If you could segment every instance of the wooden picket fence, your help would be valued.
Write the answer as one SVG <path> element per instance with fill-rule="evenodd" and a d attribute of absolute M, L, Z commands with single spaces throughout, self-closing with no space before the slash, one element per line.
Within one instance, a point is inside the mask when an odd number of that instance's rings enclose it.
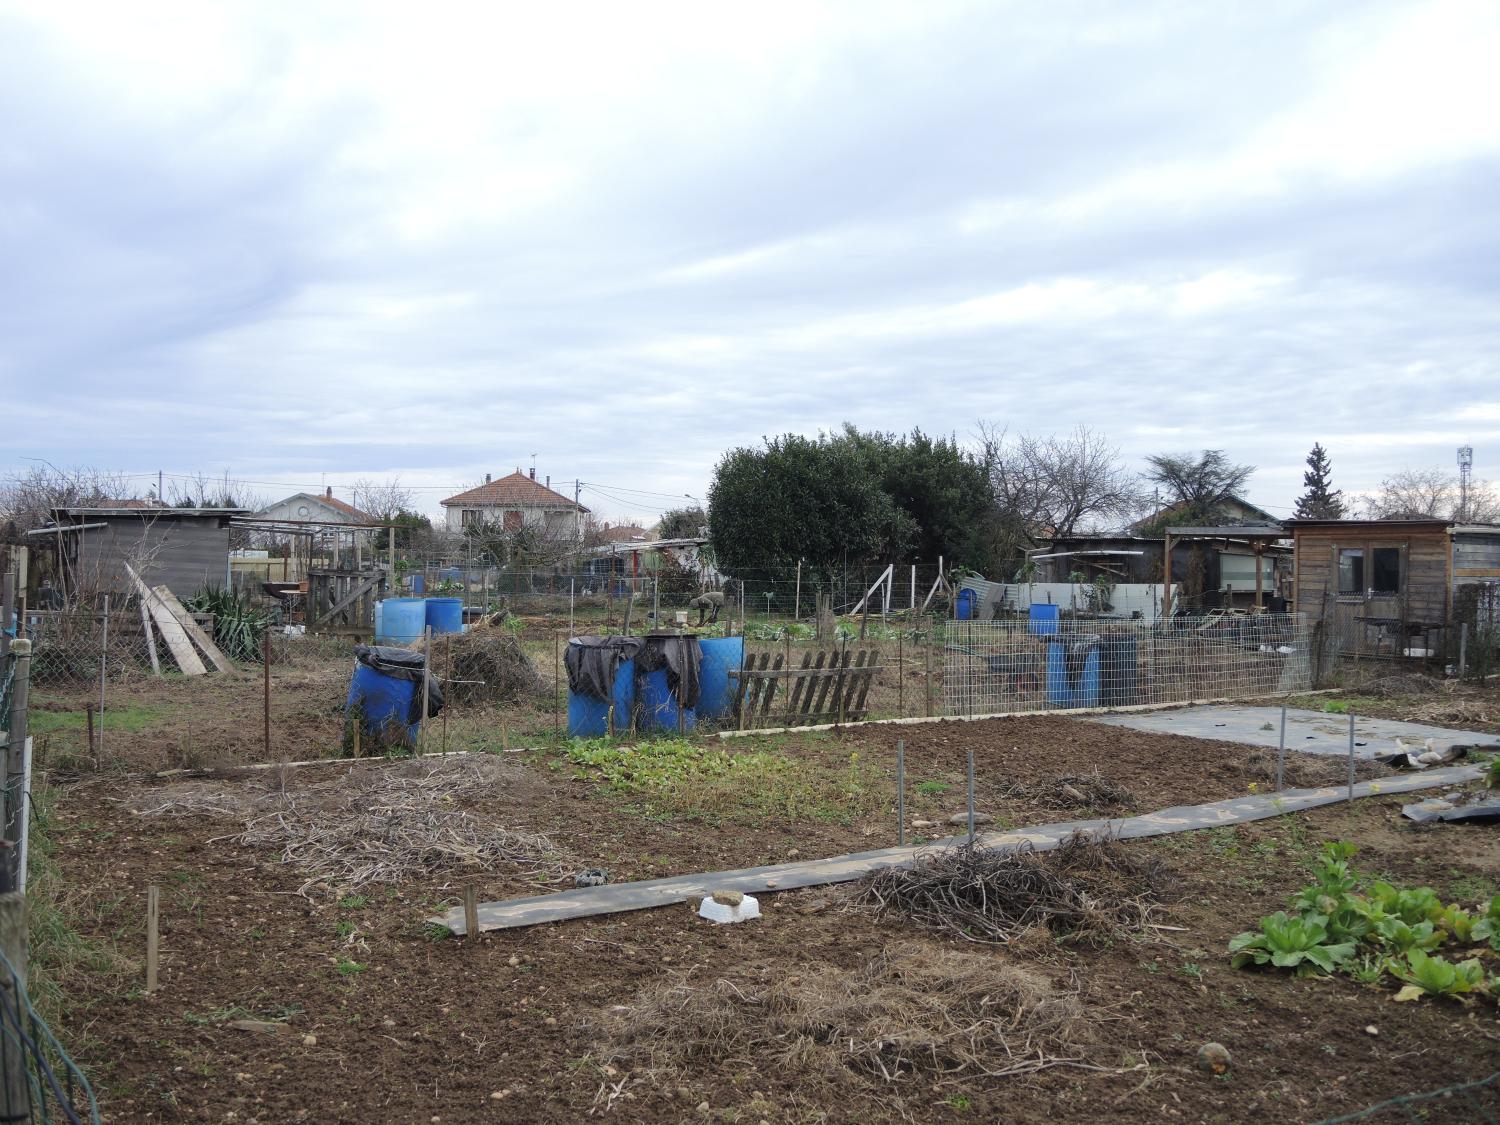
<path fill-rule="evenodd" d="M 800 667 L 789 667 L 784 653 L 747 653 L 743 669 L 729 673 L 739 679 L 736 712 L 741 729 L 759 726 L 796 726 L 849 722 L 867 717 L 866 700 L 878 667 L 879 655 L 876 650 L 842 650 L 804 653 Z"/>

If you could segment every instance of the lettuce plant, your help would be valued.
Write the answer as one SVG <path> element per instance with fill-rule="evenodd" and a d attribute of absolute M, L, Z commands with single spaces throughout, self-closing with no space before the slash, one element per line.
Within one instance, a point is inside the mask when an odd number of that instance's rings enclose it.
<path fill-rule="evenodd" d="M 1260 930 L 1241 933 L 1231 940 L 1229 948 L 1233 954 L 1232 965 L 1237 968 L 1247 964 L 1264 965 L 1268 963 L 1279 968 L 1291 968 L 1303 975 L 1317 971 L 1331 973 L 1339 963 L 1351 958 L 1356 948 L 1353 942 L 1329 942 L 1325 916 L 1311 914 L 1295 917 L 1279 911 L 1262 919 Z"/>
<path fill-rule="evenodd" d="M 1425 995 L 1456 997 L 1475 991 L 1486 991 L 1488 987 L 1483 967 L 1476 958 L 1454 963 L 1440 956 L 1428 954 L 1419 949 L 1413 949 L 1408 952 L 1406 966 L 1397 963 L 1392 969 L 1399 978 L 1408 982 L 1395 996 L 1396 1001 L 1416 1000 Z"/>

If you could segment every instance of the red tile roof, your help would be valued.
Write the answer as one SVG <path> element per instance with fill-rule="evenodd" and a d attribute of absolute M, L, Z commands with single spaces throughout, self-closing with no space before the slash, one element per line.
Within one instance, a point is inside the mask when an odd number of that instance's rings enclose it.
<path fill-rule="evenodd" d="M 650 533 L 641 527 L 629 525 L 619 525 L 602 529 L 598 534 L 603 541 L 613 543 L 637 541 L 645 542 L 652 539 Z"/>
<path fill-rule="evenodd" d="M 497 507 L 502 506 L 559 508 L 588 510 L 571 499 L 539 483 L 522 472 L 518 471 L 510 475 L 484 484 L 440 501 L 443 506 Z"/>
<path fill-rule="evenodd" d="M 317 497 L 324 504 L 352 517 L 361 522 L 371 522 L 373 518 L 351 504 L 329 495 Z"/>

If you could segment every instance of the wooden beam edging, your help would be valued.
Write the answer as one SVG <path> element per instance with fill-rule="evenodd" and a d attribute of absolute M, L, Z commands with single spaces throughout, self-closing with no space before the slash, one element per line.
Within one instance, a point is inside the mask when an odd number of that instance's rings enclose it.
<path fill-rule="evenodd" d="M 480 932 L 671 905 L 727 889 L 754 894 L 853 881 L 881 868 L 911 864 L 922 852 L 962 844 L 967 837 L 951 837 L 918 846 L 894 847 L 810 861 L 597 886 L 479 904 L 478 913 Z M 986 848 L 1018 849 L 1028 844 L 1037 851 L 1049 851 L 1075 832 L 1106 834 L 1122 839 L 1139 839 L 1193 830 L 1241 824 L 1346 801 L 1348 786 L 1331 786 L 1266 795 L 1250 795 L 1202 805 L 1173 807 L 1135 817 L 1065 822 L 1021 830 L 984 834 L 976 842 Z M 1389 795 L 1447 786 L 1481 777 L 1478 767 L 1460 766 L 1356 783 L 1356 797 Z M 461 935 L 465 934 L 463 906 L 426 920 Z"/>
<path fill-rule="evenodd" d="M 788 727 L 731 729 L 717 731 L 718 738 L 794 733 L 880 725 L 917 725 L 950 722 L 971 722 L 1011 718 L 1067 717 L 1160 711 L 1190 707 L 1248 703 L 1262 699 L 1283 699 L 1289 696 L 1336 694 L 1347 689 L 1332 688 L 1290 692 L 1280 692 L 1249 696 L 1207 698 L 1182 701 L 1110 707 L 1080 708 L 1062 708 L 946 716 L 914 716 Z"/>

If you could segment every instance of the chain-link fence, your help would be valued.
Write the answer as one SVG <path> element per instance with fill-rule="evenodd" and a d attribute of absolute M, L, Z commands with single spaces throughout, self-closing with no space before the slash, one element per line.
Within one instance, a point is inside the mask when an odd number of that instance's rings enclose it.
<path fill-rule="evenodd" d="M 943 709 L 948 716 L 1176 703 L 1213 698 L 1240 698 L 1308 690 L 1312 685 L 1311 636 L 1304 614 L 1226 615 L 1175 617 L 1151 626 L 1125 621 L 1049 618 L 992 622 L 946 621 L 943 648 Z"/>

